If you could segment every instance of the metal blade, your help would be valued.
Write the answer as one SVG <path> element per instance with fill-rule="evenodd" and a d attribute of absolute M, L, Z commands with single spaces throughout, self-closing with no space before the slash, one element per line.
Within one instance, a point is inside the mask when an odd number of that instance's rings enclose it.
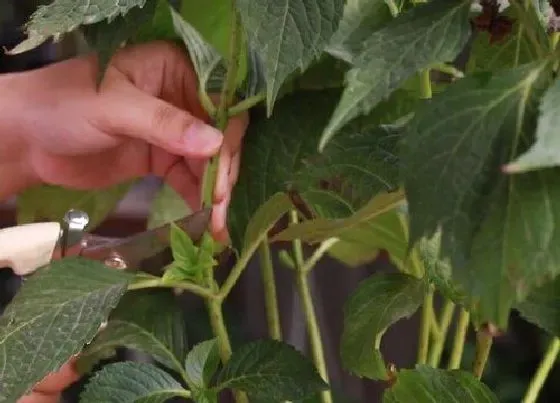
<path fill-rule="evenodd" d="M 81 255 L 85 257 L 101 261 L 106 261 L 109 259 L 120 259 L 123 266 L 130 270 L 142 270 L 150 272 L 154 270 L 159 273 L 159 267 L 145 267 L 147 262 L 157 258 L 166 260 L 170 260 L 170 231 L 171 225 L 168 224 L 161 227 L 153 229 L 107 245 L 97 245 L 90 247 L 85 247 L 82 251 Z M 180 228 L 187 233 L 187 234 L 195 243 L 199 241 L 208 228 L 211 217 L 212 208 L 207 208 L 174 222 Z M 162 265 L 169 263 L 161 262 Z"/>

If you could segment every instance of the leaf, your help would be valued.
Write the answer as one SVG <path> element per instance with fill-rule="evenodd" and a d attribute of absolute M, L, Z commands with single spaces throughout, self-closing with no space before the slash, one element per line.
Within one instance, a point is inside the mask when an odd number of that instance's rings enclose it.
<path fill-rule="evenodd" d="M 124 15 L 132 9 L 136 7 L 144 7 L 147 0 L 53 0 L 47 5 L 40 5 L 31 17 L 25 28 L 29 37 L 7 53 L 12 55 L 26 52 L 39 46 L 52 37 L 56 40 L 64 34 L 72 31 L 81 25 L 86 25 L 93 24 L 105 20 L 112 21 L 120 15 Z"/>
<path fill-rule="evenodd" d="M 149 354 L 162 364 L 180 374 L 184 373 L 181 362 L 186 353 L 186 328 L 182 312 L 178 307 L 172 292 L 168 290 L 139 290 L 126 294 L 112 313 L 106 326 L 86 348 L 80 355 L 79 364 L 84 372 L 87 371 L 101 359 L 105 359 L 111 355 L 117 347 L 124 347 L 140 351 Z"/>
<path fill-rule="evenodd" d="M 330 39 L 337 29 L 343 12 L 344 0 L 238 0 L 236 4 L 250 44 L 258 53 L 263 64 L 267 82 L 267 114 L 271 115 L 274 104 L 280 88 L 288 76 L 297 70 L 304 71 L 312 61 L 320 56 L 328 44 Z"/>
<path fill-rule="evenodd" d="M 558 140 L 560 131 L 560 94 L 560 79 L 556 79 L 555 83 L 548 89 L 540 102 L 540 114 L 536 134 L 536 141 L 529 150 L 519 156 L 507 165 L 505 169 L 509 173 L 517 173 L 542 168 L 548 168 L 560 165 L 560 157 L 558 156 L 560 149 L 560 141 Z"/>
<path fill-rule="evenodd" d="M 237 349 L 219 374 L 216 388 L 221 390 L 225 388 L 230 388 L 246 392 L 257 399 L 266 399 L 272 401 L 296 400 L 305 398 L 319 391 L 328 389 L 328 385 L 323 381 L 310 361 L 290 345 L 272 340 L 263 340 L 246 344 Z"/>
<path fill-rule="evenodd" d="M 388 327 L 403 318 L 410 317 L 422 303 L 426 289 L 425 284 L 422 280 L 403 273 L 384 273 L 374 275 L 362 282 L 345 303 L 344 312 L 344 329 L 342 334 L 340 351 L 343 365 L 346 369 L 359 376 L 377 380 L 388 380 L 388 375 L 380 349 L 381 338 Z"/>
<path fill-rule="evenodd" d="M 450 260 L 454 277 L 474 299 L 474 303 L 480 304 L 482 318 L 502 327 L 507 319 L 513 291 L 518 290 L 519 294 L 539 275 L 554 269 L 535 255 L 536 250 L 542 251 L 550 240 L 549 232 L 542 232 L 541 214 L 550 214 L 548 203 L 554 188 L 553 177 L 509 179 L 500 175 L 500 167 L 513 151 L 512 146 L 523 141 L 526 132 L 530 133 L 536 101 L 548 81 L 549 73 L 547 62 L 540 62 L 493 74 L 482 73 L 460 80 L 416 113 L 409 125 L 402 149 L 402 169 L 410 214 L 410 242 L 414 245 L 423 235 L 430 236 L 440 228 L 442 233 L 440 258 Z"/>
<path fill-rule="evenodd" d="M 185 362 L 186 378 L 191 389 L 207 389 L 219 365 L 220 361 L 216 339 L 212 339 L 200 343 L 194 346 L 187 356 Z"/>
<path fill-rule="evenodd" d="M 375 32 L 392 19 L 392 15 L 388 6 L 386 0 L 347 0 L 342 19 L 336 32 L 331 39 L 330 43 L 326 50 L 330 54 L 342 60 L 352 63 L 355 57 L 361 52 L 364 42 Z"/>
<path fill-rule="evenodd" d="M 215 70 L 222 80 L 225 77 L 222 64 L 223 59 L 219 52 L 206 42 L 202 36 L 176 11 L 170 6 L 171 13 L 174 26 L 177 33 L 182 39 L 188 51 L 198 77 L 201 88 L 206 89 L 207 84 Z"/>
<path fill-rule="evenodd" d="M 369 37 L 363 47 L 363 51 L 354 60 L 354 68 L 347 73 L 347 86 L 328 124 L 324 129 L 319 146 L 321 152 L 337 131 L 354 118 L 368 112 L 417 72 L 437 63 L 448 62 L 455 58 L 467 42 L 471 31 L 468 19 L 471 1 L 465 0 L 435 0 L 425 4 L 421 4 L 402 14 Z"/>
<path fill-rule="evenodd" d="M 163 403 L 176 396 L 189 397 L 188 392 L 172 377 L 152 364 L 131 362 L 122 362 L 108 365 L 94 375 L 87 384 L 80 396 L 80 403 L 96 403 L 100 402 L 111 403 Z"/>
<path fill-rule="evenodd" d="M 192 393 L 192 399 L 197 403 L 218 403 L 218 394 L 216 391 L 212 390 L 194 390 Z"/>
<path fill-rule="evenodd" d="M 355 226 L 373 219 L 389 211 L 393 210 L 396 206 L 404 201 L 404 193 L 400 191 L 389 193 L 383 193 L 375 197 L 367 204 L 350 217 L 342 219 L 332 219 L 332 220 L 321 218 L 306 221 L 298 224 L 292 225 L 274 237 L 272 241 L 290 241 L 295 239 L 299 239 L 304 242 L 314 243 L 323 241 L 329 238 L 337 237 L 346 230 Z"/>
<path fill-rule="evenodd" d="M 87 43 L 98 55 L 98 84 L 102 81 L 105 72 L 113 55 L 121 46 L 125 42 L 131 38 L 138 30 L 142 25 L 146 24 L 152 20 L 154 16 L 158 2 L 155 0 L 146 1 L 145 7 L 141 7 L 132 8 L 126 15 L 118 16 L 110 22 L 105 20 L 92 24 L 84 26 L 83 32 Z"/>
<path fill-rule="evenodd" d="M 90 231 L 97 227 L 113 210 L 130 189 L 133 183 L 129 182 L 101 190 L 89 191 L 72 190 L 56 186 L 46 185 L 31 188 L 25 191 L 18 196 L 18 224 L 28 223 L 45 220 L 52 221 L 61 221 L 68 210 L 72 209 L 76 209 L 84 211 L 89 215 L 90 220 L 88 226 L 88 230 Z"/>
<path fill-rule="evenodd" d="M 173 41 L 177 39 L 177 35 L 174 28 L 168 0 L 156 0 L 157 4 L 152 20 L 148 23 L 146 23 L 138 27 L 136 32 L 130 39 L 129 43 L 144 43 L 159 40 L 164 40 Z"/>
<path fill-rule="evenodd" d="M 550 280 L 541 286 L 534 289 L 525 300 L 517 304 L 516 308 L 520 313 L 523 318 L 545 330 L 556 337 L 560 337 L 560 277 L 556 277 L 554 280 Z"/>
<path fill-rule="evenodd" d="M 383 403 L 437 403 L 445 401 L 460 403 L 499 403 L 498 399 L 488 387 L 474 377 L 471 373 L 460 370 L 450 370 L 436 369 L 422 365 L 414 369 L 407 369 L 399 371 L 396 382 L 384 392 Z"/>
<path fill-rule="evenodd" d="M 231 33 L 231 26 L 234 16 L 234 10 L 230 1 L 224 0 L 190 0 L 181 2 L 180 13 L 184 20 L 194 28 L 208 45 L 215 49 L 226 60 L 229 56 L 229 52 Z M 238 85 L 247 77 L 248 66 L 247 62 L 248 58 L 248 51 L 247 47 L 243 45 L 238 56 L 239 60 L 237 83 Z M 246 40 L 241 42 L 245 44 Z"/>
<path fill-rule="evenodd" d="M 286 96 L 276 105 L 274 114 L 269 120 L 263 111 L 254 111 L 245 139 L 238 183 L 233 191 L 228 218 L 228 226 L 234 247 L 241 250 L 247 223 L 258 207 L 276 193 L 296 188 L 312 210 L 319 212 L 323 203 L 332 203 L 334 197 L 354 208 L 359 208 L 381 190 L 390 190 L 398 185 L 398 166 L 396 162 L 396 148 L 398 138 L 393 130 L 378 129 L 379 123 L 390 115 L 396 115 L 392 107 L 407 109 L 398 102 L 384 104 L 385 112 L 375 109 L 371 115 L 358 118 L 344 129 L 339 142 L 331 144 L 322 156 L 317 154 L 316 145 L 322 130 L 336 104 L 340 92 L 336 90 L 304 91 Z M 352 183 L 364 185 L 351 192 L 349 201 L 342 195 L 332 191 L 329 197 L 314 197 L 313 193 L 321 189 L 323 182 L 330 174 L 347 178 L 342 183 L 345 189 L 352 190 Z M 355 161 L 368 164 L 360 168 L 353 165 Z M 381 161 L 388 161 L 387 167 Z M 353 156 L 345 151 L 354 152 Z"/>
<path fill-rule="evenodd" d="M 11 319 L 0 325 L 0 362 L 10 364 L 0 366 L 0 401 L 14 402 L 50 372 L 58 370 L 72 355 L 76 354 L 91 340 L 125 291 L 128 283 L 133 277 L 128 273 L 111 269 L 100 263 L 79 258 L 68 258 L 53 263 L 38 271 L 24 282 L 22 288 L 5 310 L 3 317 Z"/>
<path fill-rule="evenodd" d="M 155 197 L 153 201 L 148 219 L 148 228 L 150 229 L 157 228 L 187 216 L 192 213 L 192 211 L 184 200 L 171 186 L 164 184 Z"/>

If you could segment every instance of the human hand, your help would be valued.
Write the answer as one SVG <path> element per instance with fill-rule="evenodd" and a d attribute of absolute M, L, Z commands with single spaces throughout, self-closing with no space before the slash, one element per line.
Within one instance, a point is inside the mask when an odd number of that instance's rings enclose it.
<path fill-rule="evenodd" d="M 208 125 L 209 118 L 198 101 L 196 74 L 184 52 L 167 43 L 157 42 L 122 49 L 114 56 L 98 92 L 96 88 L 97 63 L 93 57 L 78 58 L 54 64 L 38 70 L 11 75 L 2 88 L 12 94 L 3 98 L 11 100 L 9 107 L 19 119 L 9 127 L 20 138 L 20 143 L 10 146 L 11 154 L 18 150 L 23 159 L 19 168 L 28 170 L 32 179 L 29 184 L 46 183 L 80 189 L 97 189 L 150 174 L 164 178 L 195 210 L 201 207 L 200 191 L 203 172 L 208 159 L 219 152 L 220 158 L 214 201 L 211 231 L 218 241 L 227 241 L 226 213 L 231 191 L 238 174 L 241 141 L 248 123 L 247 113 L 231 119 L 223 135 Z"/>
<path fill-rule="evenodd" d="M 34 387 L 30 393 L 20 398 L 16 403 L 59 403 L 61 396 L 61 392 L 73 383 L 79 379 L 79 375 L 74 366 L 75 359 L 73 359 L 62 366 L 58 372 L 50 374 Z"/>

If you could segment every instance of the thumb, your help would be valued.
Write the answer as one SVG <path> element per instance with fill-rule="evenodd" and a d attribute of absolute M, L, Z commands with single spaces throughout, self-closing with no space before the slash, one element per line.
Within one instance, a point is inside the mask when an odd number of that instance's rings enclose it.
<path fill-rule="evenodd" d="M 121 135 L 142 140 L 152 145 L 157 146 L 173 154 L 195 158 L 208 158 L 218 153 L 223 141 L 223 136 L 221 132 L 190 113 L 149 94 L 134 88 L 128 88 L 120 92 L 117 102 L 104 102 L 103 108 L 104 122 L 109 125 L 110 134 Z"/>

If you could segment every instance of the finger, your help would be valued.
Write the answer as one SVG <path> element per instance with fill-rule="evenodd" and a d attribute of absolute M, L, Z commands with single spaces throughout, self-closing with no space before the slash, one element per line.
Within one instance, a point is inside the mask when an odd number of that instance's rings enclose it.
<path fill-rule="evenodd" d="M 214 190 L 214 194 L 213 199 L 214 203 L 220 203 L 226 196 L 230 188 L 229 183 L 229 176 L 230 166 L 232 161 L 232 157 L 231 153 L 227 147 L 223 147 L 220 152 L 218 164 L 218 170 Z"/>
<path fill-rule="evenodd" d="M 150 95 L 130 86 L 121 85 L 118 91 L 108 92 L 103 99 L 103 105 L 97 109 L 101 112 L 96 117 L 96 122 L 101 125 L 103 130 L 114 135 L 121 135 L 142 140 L 150 144 L 161 148 L 173 154 L 194 158 L 209 158 L 217 154 L 223 142 L 224 137 L 221 132 L 197 118 L 190 113 L 160 99 Z"/>
<path fill-rule="evenodd" d="M 249 116 L 247 112 L 237 115 L 229 120 L 228 125 L 224 132 L 224 147 L 228 147 L 231 155 L 233 155 L 238 152 L 241 146 L 242 140 L 247 130 L 249 123 Z"/>
<path fill-rule="evenodd" d="M 229 181 L 230 191 L 236 184 L 238 179 L 240 167 L 241 154 L 238 151 L 232 158 L 230 166 L 229 175 Z"/>
<path fill-rule="evenodd" d="M 33 388 L 33 392 L 44 394 L 55 394 L 59 393 L 78 380 L 80 377 L 74 366 L 75 361 L 74 359 L 63 365 L 58 371 L 48 375 Z"/>
<path fill-rule="evenodd" d="M 201 208 L 200 191 L 200 182 L 195 178 L 186 165 L 181 160 L 181 163 L 176 164 L 171 167 L 166 174 L 164 179 L 186 202 L 191 210 L 197 210 Z"/>
<path fill-rule="evenodd" d="M 46 394 L 34 392 L 30 394 L 25 396 L 24 396 L 17 401 L 17 403 L 59 403 L 61 395 L 60 393 L 54 394 Z"/>
<path fill-rule="evenodd" d="M 214 237 L 216 241 L 224 243 L 228 242 L 228 235 L 227 231 L 226 224 L 227 209 L 229 204 L 230 198 L 229 193 L 223 200 L 213 207 L 212 215 L 211 220 L 211 230 Z"/>

